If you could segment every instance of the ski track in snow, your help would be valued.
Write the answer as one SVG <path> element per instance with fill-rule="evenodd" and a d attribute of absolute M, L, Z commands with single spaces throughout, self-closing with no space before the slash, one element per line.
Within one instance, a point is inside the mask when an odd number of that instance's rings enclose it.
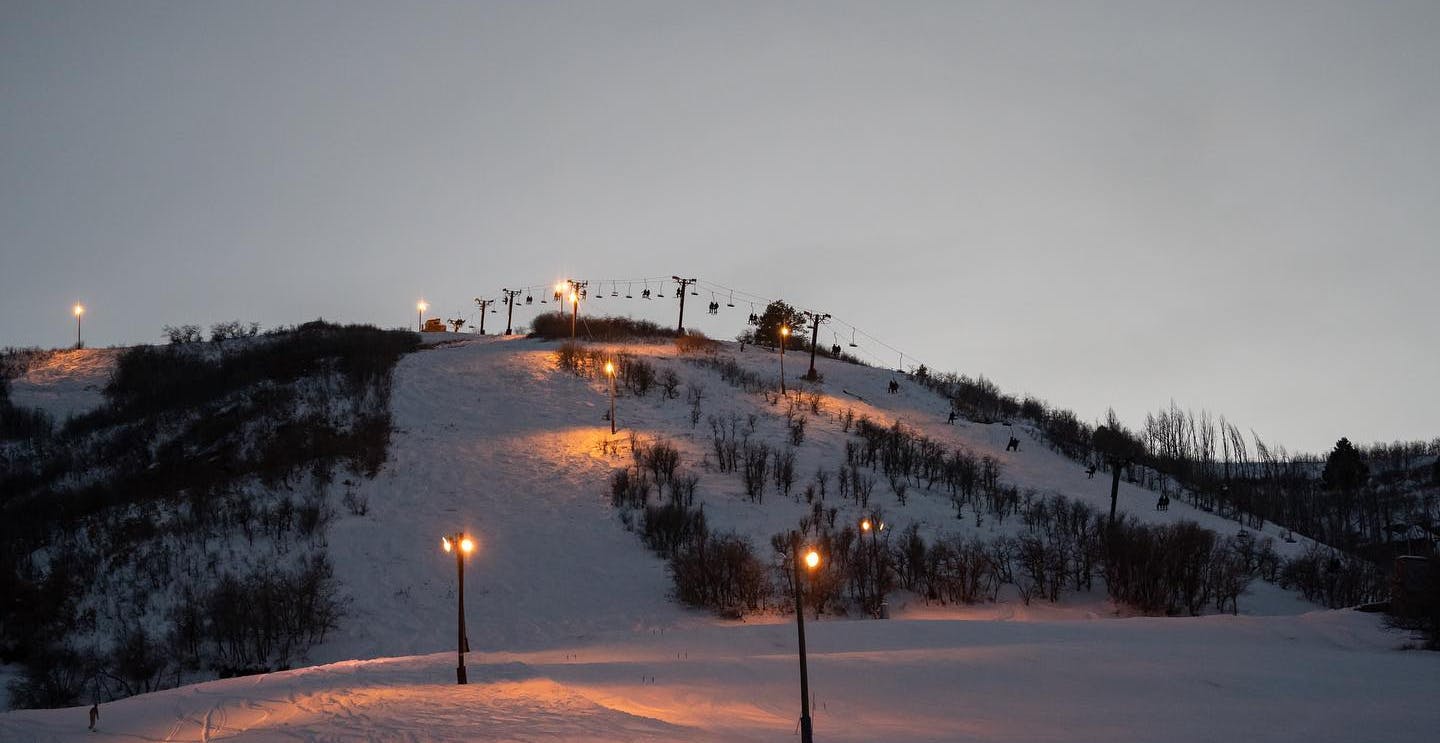
<path fill-rule="evenodd" d="M 763 556 L 769 535 L 794 526 L 808 507 L 770 491 L 762 505 L 745 501 L 738 476 L 702 470 L 711 436 L 705 419 L 692 429 L 686 399 L 620 397 L 617 436 L 609 433 L 605 387 L 554 369 L 555 343 L 491 337 L 425 349 L 400 360 L 393 393 L 394 433 L 389 461 L 376 479 L 355 484 L 371 511 L 361 518 L 342 511 L 327 535 L 331 557 L 350 602 L 341 627 L 306 660 L 327 665 L 189 686 L 104 704 L 99 733 L 85 733 L 85 708 L 0 714 L 0 741 L 778 740 L 793 737 L 799 709 L 792 619 L 762 615 L 743 622 L 722 621 L 674 604 L 663 564 L 622 527 L 608 501 L 608 474 L 628 462 L 627 431 L 671 439 L 700 478 L 699 493 L 712 527 L 747 533 Z M 1277 587 L 1257 583 L 1240 601 L 1242 617 L 1118 618 L 1103 598 L 1071 597 L 1057 605 L 1006 602 L 965 607 L 932 606 L 897 596 L 891 621 L 824 620 L 807 625 L 816 736 L 824 741 L 1419 740 L 1439 727 L 1437 654 L 1395 651 L 1406 638 L 1382 629 L 1375 615 L 1321 611 Z M 931 437 L 1002 461 L 1005 481 L 1109 508 L 1109 478 L 1088 479 L 1079 465 L 1048 450 L 1023 425 L 944 424 L 945 401 L 891 372 L 819 359 L 825 411 L 811 420 L 797 459 L 798 491 L 821 463 L 833 470 L 844 457 L 840 414 L 848 408 L 881 422 L 899 421 Z M 636 344 L 624 347 L 705 386 L 704 415 L 757 415 L 756 436 L 773 444 L 784 440 L 783 408 L 728 386 L 713 372 L 676 359 L 673 346 Z M 873 500 L 896 529 L 914 519 L 928 535 L 953 531 L 979 537 L 1012 532 L 1019 524 L 958 520 L 947 498 L 914 491 L 903 509 L 880 476 Z M 455 567 L 438 538 L 459 529 L 476 536 L 478 548 L 465 565 L 470 685 L 455 686 Z M 1122 483 L 1120 509 L 1153 524 L 1189 518 L 1227 535 L 1239 526 L 1175 500 L 1168 514 L 1153 511 L 1155 493 Z M 48 380 L 54 410 L 84 409 L 85 385 L 58 373 Z M 774 353 L 725 349 L 759 374 L 779 371 Z M 827 500 L 849 521 L 860 514 L 834 495 Z M 105 365 L 91 358 L 81 378 L 100 379 Z M 785 360 L 793 378 L 804 372 L 807 356 Z M 1023 440 L 1021 452 L 1003 451 L 1012 430 Z M 1305 547 L 1276 539 L 1276 549 L 1288 556 Z M 899 395 L 884 393 L 891 376 L 902 381 Z"/>

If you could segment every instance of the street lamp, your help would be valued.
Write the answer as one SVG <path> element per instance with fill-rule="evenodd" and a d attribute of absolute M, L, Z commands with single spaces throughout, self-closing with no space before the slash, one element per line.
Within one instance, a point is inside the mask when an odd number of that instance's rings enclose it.
<path fill-rule="evenodd" d="M 607 361 L 604 368 L 605 374 L 609 377 L 610 385 L 610 413 L 611 431 L 612 435 L 616 433 L 616 412 L 615 408 L 616 386 L 616 371 L 615 366 L 612 361 Z"/>
<path fill-rule="evenodd" d="M 417 302 L 417 332 L 423 332 L 423 314 L 429 305 L 423 299 Z"/>
<path fill-rule="evenodd" d="M 875 606 L 870 608 L 879 619 L 881 612 L 880 606 L 883 598 L 880 594 L 882 582 L 880 574 L 881 566 L 878 557 L 878 542 L 879 532 L 885 528 L 885 524 L 877 518 L 863 517 L 860 523 L 862 534 L 862 543 L 864 534 L 870 534 L 872 541 L 872 560 L 871 577 L 875 593 L 874 598 Z"/>
<path fill-rule="evenodd" d="M 808 675 L 806 659 L 806 648 L 803 621 L 804 610 L 801 571 L 801 563 L 802 559 L 808 572 L 812 575 L 821 562 L 820 554 L 813 548 L 808 549 L 802 558 L 800 553 L 800 534 L 792 531 L 791 540 L 791 552 L 794 577 L 794 581 L 799 657 L 802 710 L 800 721 L 802 743 L 813 743 L 813 732 L 809 709 Z"/>
<path fill-rule="evenodd" d="M 784 362 L 785 346 L 791 331 L 788 326 L 783 325 L 779 328 L 780 342 L 780 377 L 782 394 L 786 392 L 784 368 Z"/>
<path fill-rule="evenodd" d="M 81 336 L 81 319 L 85 311 L 85 307 L 81 304 L 77 303 L 71 308 L 76 319 L 77 327 L 77 348 L 83 348 L 83 344 Z"/>
<path fill-rule="evenodd" d="M 442 546 L 445 552 L 455 554 L 457 567 L 458 605 L 457 680 L 457 684 L 462 685 L 467 684 L 467 677 L 464 662 L 464 655 L 469 649 L 465 623 L 463 590 L 464 564 L 464 557 L 474 550 L 476 543 L 462 532 L 447 536 L 442 536 Z"/>

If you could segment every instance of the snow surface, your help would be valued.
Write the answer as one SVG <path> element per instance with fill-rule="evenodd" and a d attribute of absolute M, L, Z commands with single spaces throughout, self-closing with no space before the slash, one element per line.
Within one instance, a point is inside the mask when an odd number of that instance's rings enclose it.
<path fill-rule="evenodd" d="M 744 500 L 738 477 L 704 469 L 711 433 L 704 419 L 692 429 L 686 399 L 621 397 L 618 435 L 610 435 L 606 388 L 554 368 L 555 342 L 435 333 L 430 347 L 401 359 L 394 386 L 395 433 L 388 463 L 376 479 L 354 484 L 371 509 L 364 517 L 342 511 L 327 535 L 331 557 L 350 602 L 342 626 L 305 660 L 330 665 L 185 687 L 106 704 L 97 739 L 184 740 L 773 740 L 794 735 L 799 706 L 793 618 L 772 615 L 727 622 L 673 603 L 664 565 L 623 528 L 608 501 L 607 475 L 629 461 L 628 434 L 667 438 L 681 449 L 712 527 L 748 534 L 763 556 L 769 535 L 795 526 L 807 507 L 772 491 L 760 505 Z M 1323 611 L 1274 586 L 1257 582 L 1239 602 L 1242 617 L 1120 618 L 1101 594 L 1027 606 L 1008 596 L 997 604 L 943 607 L 896 595 L 890 621 L 825 619 L 807 623 L 818 740 L 1313 740 L 1418 739 L 1440 725 L 1440 655 L 1397 650 L 1408 638 L 1382 629 L 1376 615 Z M 1039 493 L 1060 493 L 1108 510 L 1109 481 L 1050 451 L 1020 425 L 944 424 L 945 401 L 899 375 L 901 393 L 886 395 L 890 372 L 820 359 L 824 411 L 813 417 L 797 463 L 800 490 L 818 466 L 838 467 L 847 437 L 838 419 L 847 408 L 882 422 L 899 421 L 945 443 L 1003 461 L 1003 479 Z M 756 415 L 756 437 L 778 443 L 785 437 L 783 409 L 725 384 L 714 372 L 684 362 L 668 344 L 626 346 L 705 389 L 704 415 Z M 902 509 L 881 477 L 873 499 L 896 531 L 912 520 L 929 536 L 951 531 L 979 537 L 1013 532 L 1020 524 L 957 518 L 948 499 L 914 492 Z M 465 567 L 471 685 L 454 686 L 455 568 L 438 539 L 459 529 L 476 536 L 480 546 Z M 0 740 L 64 740 L 86 734 L 84 708 L 0 714 Z M 1119 507 L 1147 522 L 1193 519 L 1224 534 L 1239 526 L 1175 500 L 1167 513 L 1154 512 L 1155 493 L 1122 483 Z M 727 344 L 725 351 L 762 374 L 779 371 L 775 353 Z M 806 369 L 805 354 L 786 355 L 792 380 Z M 1282 555 L 1301 550 L 1266 525 Z M 1003 451 L 1012 431 L 1023 440 L 1021 452 Z M 860 516 L 832 494 L 844 521 Z"/>
<path fill-rule="evenodd" d="M 1428 740 L 1440 724 L 1440 678 L 1434 653 L 1397 651 L 1373 615 L 1344 611 L 1281 617 L 1138 618 L 1085 621 L 841 621 L 806 625 L 817 741 L 1302 741 Z M 454 685 L 454 653 L 334 664 L 268 675 L 217 681 L 122 700 L 102 706 L 99 733 L 86 733 L 86 708 L 0 714 L 0 740 L 293 741 L 495 740 L 499 741 L 792 740 L 799 706 L 793 628 L 788 624 L 695 627 L 562 645 L 532 653 L 471 653 L 468 686 Z"/>
<path fill-rule="evenodd" d="M 58 350 L 31 368 L 23 375 L 11 381 L 10 399 L 14 405 L 44 410 L 58 421 L 92 410 L 104 402 L 103 389 L 108 382 L 117 357 L 125 351 L 121 349 L 74 349 Z"/>

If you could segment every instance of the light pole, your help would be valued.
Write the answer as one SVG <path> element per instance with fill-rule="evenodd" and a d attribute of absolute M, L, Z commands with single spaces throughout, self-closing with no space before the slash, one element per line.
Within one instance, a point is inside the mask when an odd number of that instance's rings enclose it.
<path fill-rule="evenodd" d="M 423 332 L 423 313 L 429 306 L 423 299 L 417 302 L 417 332 Z"/>
<path fill-rule="evenodd" d="M 786 393 L 784 365 L 785 346 L 791 331 L 788 326 L 783 325 L 779 328 L 780 342 L 780 378 L 782 394 Z"/>
<path fill-rule="evenodd" d="M 813 732 L 809 709 L 808 673 L 806 659 L 806 648 L 803 621 L 803 597 L 800 546 L 800 536 L 798 532 L 792 532 L 791 545 L 791 553 L 794 576 L 794 586 L 796 610 L 802 704 L 802 714 L 800 719 L 801 735 L 801 743 L 813 743 Z M 803 557 L 807 570 L 811 573 L 820 565 L 820 554 L 811 547 Z"/>
<path fill-rule="evenodd" d="M 878 518 L 864 517 L 860 523 L 862 534 L 870 534 L 872 541 L 872 571 L 871 575 L 874 589 L 874 606 L 872 610 L 877 618 L 880 618 L 880 604 L 882 603 L 881 588 L 882 583 L 880 573 L 881 566 L 878 557 L 878 534 L 886 527 Z"/>
<path fill-rule="evenodd" d="M 462 685 L 467 684 L 467 678 L 463 655 L 469 650 L 465 623 L 463 590 L 464 564 L 464 557 L 473 551 L 475 546 L 472 539 L 461 532 L 453 535 L 442 537 L 442 546 L 445 552 L 455 554 L 457 568 L 458 604 L 457 680 L 457 684 Z"/>
<path fill-rule="evenodd" d="M 83 348 L 83 343 L 81 335 L 81 319 L 85 311 L 85 307 L 81 304 L 78 303 L 73 306 L 73 313 L 76 319 L 77 335 L 77 340 L 76 349 Z"/>
<path fill-rule="evenodd" d="M 576 324 L 578 313 L 578 301 L 579 297 L 578 292 L 572 289 L 570 295 L 570 299 L 572 306 L 572 333 L 571 337 L 573 341 L 576 336 Z"/>
<path fill-rule="evenodd" d="M 604 370 L 609 379 L 610 385 L 610 413 L 611 431 L 612 435 L 616 433 L 616 411 L 615 407 L 616 387 L 616 370 L 613 362 L 607 360 Z"/>

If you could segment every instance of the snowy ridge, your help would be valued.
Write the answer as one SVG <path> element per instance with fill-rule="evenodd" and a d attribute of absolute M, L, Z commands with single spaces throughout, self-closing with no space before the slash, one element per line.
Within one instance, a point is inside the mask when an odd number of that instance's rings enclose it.
<path fill-rule="evenodd" d="M 610 435 L 605 388 L 555 368 L 555 343 L 513 338 L 436 337 L 446 343 L 406 356 L 397 368 L 392 401 L 395 428 L 389 460 L 377 478 L 357 485 L 369 514 L 341 513 L 328 532 L 329 553 L 349 598 L 346 619 L 307 660 L 331 665 L 184 687 L 103 705 L 100 739 L 185 740 L 773 740 L 792 736 L 798 707 L 792 619 L 773 614 L 730 623 L 674 603 L 664 564 L 622 527 L 608 498 L 606 477 L 628 461 L 629 433 L 673 442 L 700 481 L 697 497 L 713 527 L 744 533 L 766 555 L 769 535 L 794 527 L 809 507 L 771 491 L 761 504 L 746 501 L 738 478 L 705 468 L 711 432 L 703 419 L 693 428 L 686 399 L 621 397 L 618 435 Z M 1440 687 L 1433 654 L 1395 652 L 1407 638 L 1384 630 L 1374 615 L 1319 610 L 1287 591 L 1257 581 L 1239 602 L 1242 617 L 1117 619 L 1103 594 L 1024 606 L 1013 598 L 969 607 L 927 605 L 912 597 L 892 596 L 892 619 L 808 621 L 817 738 L 825 740 L 1340 740 L 1403 738 L 1440 725 L 1433 700 Z M 943 399 L 900 378 L 900 394 L 885 394 L 891 372 L 818 359 L 823 401 L 796 456 L 800 482 L 844 456 L 843 411 L 886 423 L 898 421 L 938 441 L 1000 459 L 1005 480 L 1040 493 L 1058 493 L 1108 510 L 1109 481 L 1048 450 L 1021 426 L 945 423 Z M 704 416 L 756 416 L 756 435 L 779 443 L 786 434 L 779 408 L 680 358 L 671 344 L 629 344 L 623 349 L 704 388 Z M 913 492 L 903 508 L 882 481 L 873 500 L 897 529 L 914 520 L 927 533 L 999 534 L 1016 525 L 958 519 L 948 499 Z M 453 561 L 439 550 L 439 535 L 462 529 L 476 536 L 480 546 L 465 568 L 470 686 L 454 686 L 455 580 Z M 83 708 L 0 714 L 0 740 L 67 740 L 85 735 Z M 1175 500 L 1168 513 L 1154 511 L 1155 493 L 1122 483 L 1119 508 L 1148 523 L 1189 519 L 1228 535 L 1239 526 Z M 778 373 L 775 354 L 727 343 L 723 351 L 758 373 Z M 798 352 L 785 359 L 792 380 L 804 371 L 808 358 Z M 831 497 L 843 520 L 859 518 L 851 502 Z M 1013 430 L 1023 441 L 1019 452 L 1003 451 Z M 1275 540 L 1287 557 L 1305 547 Z"/>

